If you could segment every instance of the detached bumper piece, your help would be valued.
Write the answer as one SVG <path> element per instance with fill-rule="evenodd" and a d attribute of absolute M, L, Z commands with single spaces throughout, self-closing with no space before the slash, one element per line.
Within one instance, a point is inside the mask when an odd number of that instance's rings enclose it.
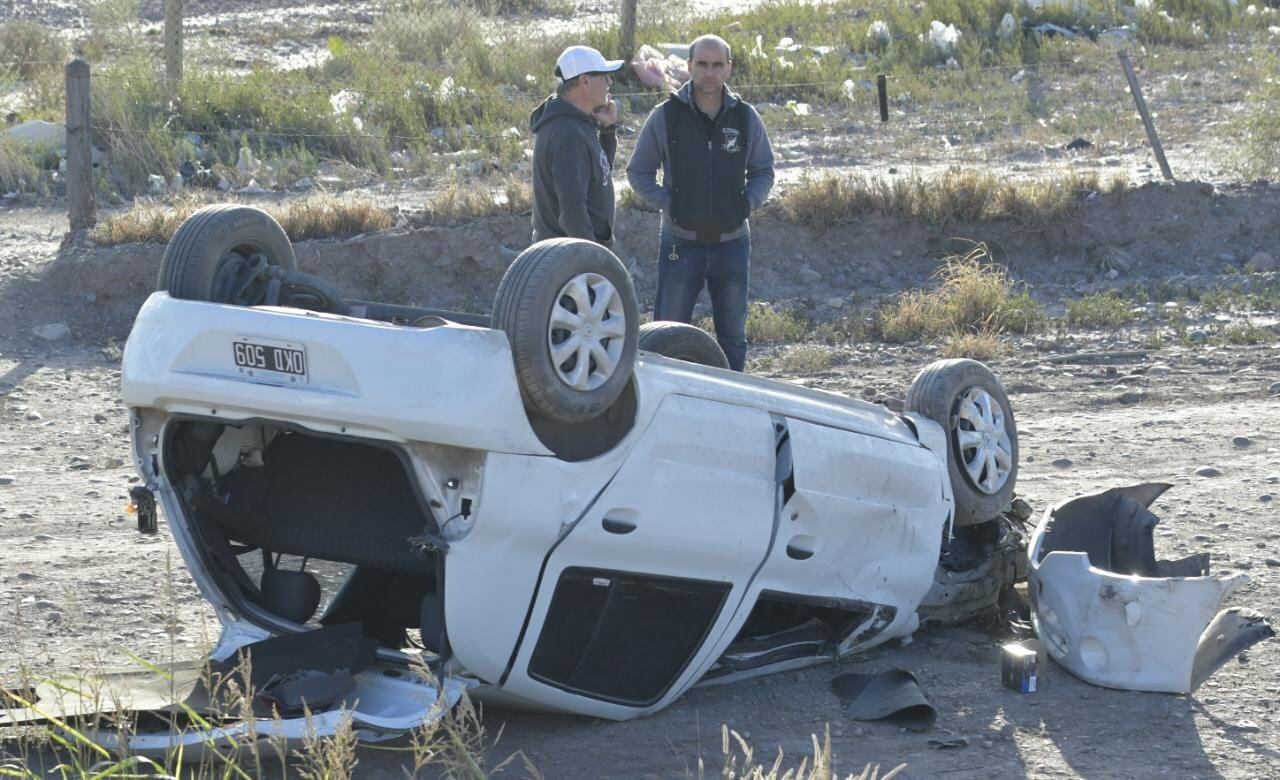
<path fill-rule="evenodd" d="M 1207 552 L 1174 561 L 1156 560 L 1152 533 L 1159 519 L 1147 508 L 1171 486 L 1152 482 L 1080 497 L 1049 507 L 1032 536 L 1030 551 L 1030 594 L 1034 627 L 1052 657 L 1078 678 L 1110 688 L 1187 694 L 1193 691 L 1229 659 L 1258 642 L 1273 636 L 1275 632 L 1260 613 L 1237 607 L 1221 609 L 1224 598 L 1249 580 L 1245 574 L 1210 576 Z"/>

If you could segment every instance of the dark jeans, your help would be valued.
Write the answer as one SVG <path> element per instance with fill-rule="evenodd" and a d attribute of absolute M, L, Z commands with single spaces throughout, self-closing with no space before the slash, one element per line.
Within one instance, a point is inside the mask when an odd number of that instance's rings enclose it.
<path fill-rule="evenodd" d="M 716 338 L 726 355 L 731 369 L 742 372 L 745 363 L 746 347 L 745 331 L 750 257 L 750 235 L 714 244 L 676 237 L 665 233 L 660 237 L 659 272 L 654 319 L 690 323 L 696 301 L 704 286 L 708 289 L 712 307 Z"/>

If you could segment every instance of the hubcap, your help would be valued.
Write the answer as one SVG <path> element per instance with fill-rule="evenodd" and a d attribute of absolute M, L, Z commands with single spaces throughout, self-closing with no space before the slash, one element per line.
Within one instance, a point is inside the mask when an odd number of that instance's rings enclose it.
<path fill-rule="evenodd" d="M 600 274 L 586 273 L 574 277 L 563 286 L 554 302 L 548 327 L 548 347 L 558 378 L 573 389 L 588 391 L 600 387 L 612 376 L 621 357 L 626 329 L 625 314 L 621 295 L 610 281 Z"/>
<path fill-rule="evenodd" d="M 956 421 L 956 433 L 959 455 L 968 478 L 975 488 L 987 494 L 995 494 L 1007 483 L 1013 463 L 1012 445 L 1005 427 L 1006 413 L 999 403 L 986 391 L 979 387 L 972 387 L 961 396 Z"/>

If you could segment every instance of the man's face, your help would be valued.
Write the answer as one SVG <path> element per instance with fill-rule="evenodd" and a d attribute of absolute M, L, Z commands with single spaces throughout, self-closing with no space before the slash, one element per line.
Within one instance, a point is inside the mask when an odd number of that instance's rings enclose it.
<path fill-rule="evenodd" d="M 605 105 L 610 101 L 610 87 L 612 83 L 612 75 L 608 73 L 588 73 L 579 78 L 582 85 L 590 99 L 592 107 L 597 107 Z"/>
<path fill-rule="evenodd" d="M 731 72 L 732 62 L 723 48 L 714 42 L 705 42 L 698 45 L 693 53 L 690 73 L 695 89 L 706 96 L 718 95 L 722 90 Z"/>

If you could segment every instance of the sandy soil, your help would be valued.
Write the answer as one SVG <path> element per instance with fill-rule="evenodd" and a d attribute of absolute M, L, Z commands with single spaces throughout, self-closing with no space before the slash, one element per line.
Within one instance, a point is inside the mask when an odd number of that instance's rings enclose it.
<path fill-rule="evenodd" d="M 667 777 L 720 771 L 720 724 L 742 731 L 764 757 L 781 748 L 795 762 L 810 749 L 810 735 L 830 726 L 839 769 L 852 772 L 868 761 L 908 764 L 907 777 L 1265 777 L 1280 774 L 1280 643 L 1267 642 L 1228 664 L 1191 698 L 1096 689 L 1051 667 L 1038 694 L 1019 696 L 998 686 L 998 631 L 974 625 L 923 630 L 909 646 L 894 645 L 843 663 L 717 688 L 695 690 L 667 710 L 644 720 L 618 724 L 565 716 L 488 711 L 491 766 L 520 749 L 549 777 Z M 54 208 L 0 213 L 0 544 L 0 679 L 11 679 L 21 662 L 42 670 L 129 664 L 126 651 L 156 660 L 195 655 L 215 629 L 164 527 L 156 537 L 139 536 L 124 508 L 130 482 L 125 409 L 118 399 L 119 341 L 155 273 L 156 247 L 102 249 L 59 245 L 63 214 Z M 1171 346 L 1146 352 L 1142 327 L 1114 331 L 1019 339 L 992 365 L 1010 391 L 1023 445 L 1019 492 L 1037 509 L 1075 494 L 1147 480 L 1170 481 L 1175 487 L 1159 503 L 1158 550 L 1170 558 L 1208 549 L 1216 570 L 1246 571 L 1254 580 L 1230 601 L 1272 615 L 1280 598 L 1280 535 L 1274 498 L 1280 485 L 1280 347 Z M 1009 254 L 1015 270 L 1045 299 L 1104 284 L 1231 280 L 1228 252 L 1244 257 L 1271 231 L 1275 193 L 1262 186 L 1215 197 L 1192 185 L 1152 190 L 1138 211 L 1174 210 L 1199 242 L 1182 237 L 1173 221 L 1133 235 L 1134 268 L 1115 281 L 1100 276 L 1089 250 L 1051 236 L 1028 240 L 1009 226 L 995 238 L 1023 249 Z M 343 287 L 436 302 L 477 299 L 474 277 L 484 281 L 527 228 L 520 220 L 497 220 L 458 228 L 303 247 L 318 269 L 354 266 Z M 944 235 L 882 223 L 786 239 L 818 277 L 805 287 L 784 271 L 800 260 L 775 237 L 784 227 L 767 221 L 759 227 L 757 291 L 767 300 L 810 299 L 919 284 Z M 941 713 L 938 725 L 926 735 L 845 719 L 828 684 L 838 672 L 892 667 L 912 669 Z M 851 345 L 840 347 L 836 367 L 818 374 L 788 379 L 892 404 L 936 351 L 927 346 Z M 471 250 L 445 277 L 439 260 L 391 262 L 400 240 Z M 649 215 L 635 215 L 623 243 L 647 286 Z M 395 753 L 364 750 L 360 777 L 402 777 Z M 72 335 L 50 343 L 32 334 L 33 327 L 68 322 Z M 764 371 L 773 348 L 752 348 L 755 370 Z M 968 746 L 940 751 L 928 741 L 961 738 Z M 1091 230 L 1108 230 L 1101 218 L 1089 221 Z M 1241 218 L 1258 230 L 1242 236 Z M 1204 465 L 1220 475 L 1196 476 Z M 1190 324 L 1211 329 L 1211 317 Z"/>

